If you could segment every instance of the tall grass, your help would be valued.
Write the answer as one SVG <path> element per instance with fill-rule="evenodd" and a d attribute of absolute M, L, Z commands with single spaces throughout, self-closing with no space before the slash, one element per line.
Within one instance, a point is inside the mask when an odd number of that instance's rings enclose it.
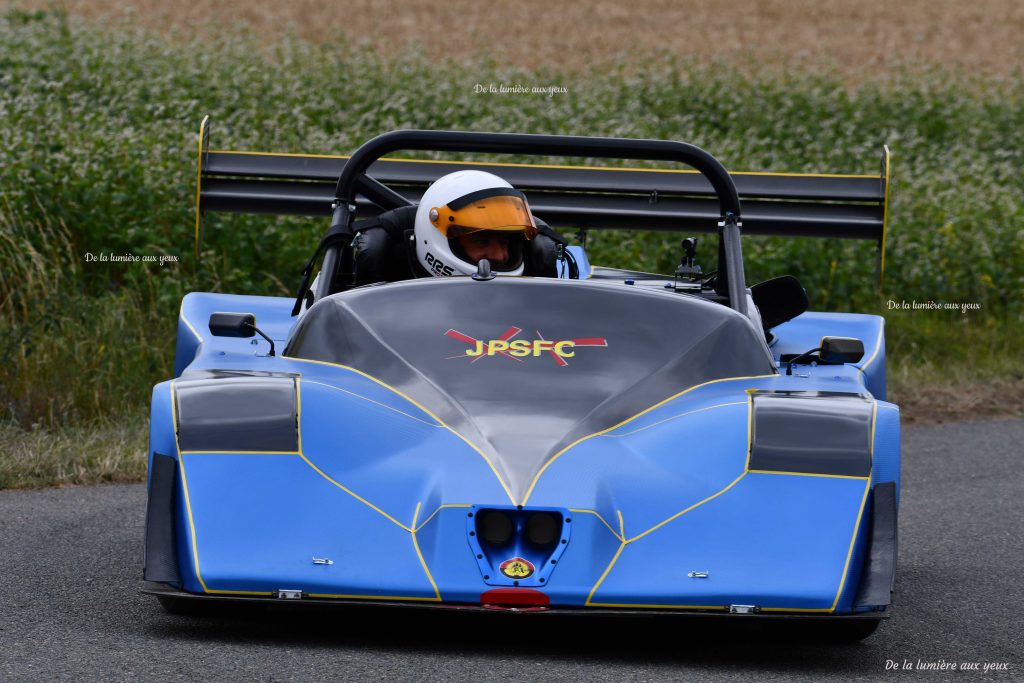
<path fill-rule="evenodd" d="M 884 293 L 876 292 L 873 245 L 830 241 L 749 238 L 745 246 L 750 281 L 788 272 L 800 276 L 817 308 L 882 312 L 887 298 L 979 302 L 983 308 L 968 319 L 997 340 L 1001 326 L 1020 324 L 1024 286 L 1024 148 L 1018 138 L 1024 126 L 1023 76 L 977 78 L 936 68 L 850 88 L 838 74 L 740 70 L 728 65 L 697 65 L 675 57 L 653 58 L 643 67 L 562 74 L 555 65 L 530 71 L 506 68 L 494 61 L 476 66 L 432 62 L 415 55 L 388 60 L 350 45 L 319 45 L 286 36 L 270 44 L 229 33 L 201 42 L 174 42 L 141 30 L 109 30 L 76 22 L 60 12 L 0 14 L 0 397 L 3 415 L 21 425 L 82 423 L 144 408 L 151 384 L 169 375 L 176 308 L 184 292 L 199 289 L 272 294 L 290 293 L 299 268 L 325 227 L 324 221 L 246 216 L 210 216 L 201 263 L 191 257 L 197 122 L 212 114 L 214 148 L 345 154 L 372 136 L 401 126 L 681 139 L 706 148 L 733 170 L 875 173 L 882 142 L 893 146 L 895 178 Z M 592 235 L 592 261 L 651 270 L 671 270 L 678 259 L 677 237 L 644 234 Z M 475 94 L 475 83 L 567 86 L 569 93 L 552 97 Z M 164 265 L 85 262 L 86 254 L 178 255 L 179 263 Z M 936 347 L 925 344 L 913 359 L 933 358 Z"/>
<path fill-rule="evenodd" d="M 4 276 L 0 283 L 0 373 L 3 387 L 1 416 L 26 425 L 78 422 L 106 415 L 137 415 L 145 412 L 143 384 L 169 372 L 169 355 L 173 353 L 172 324 L 153 304 L 155 293 L 143 283 L 140 289 L 121 287 L 88 291 L 81 280 L 82 265 L 74 258 L 67 226 L 40 211 L 36 221 L 27 221 L 0 211 L 0 258 Z"/>
<path fill-rule="evenodd" d="M 138 481 L 145 476 L 147 464 L 147 429 L 144 421 L 117 416 L 96 418 L 84 425 L 74 423 L 58 426 L 47 426 L 37 423 L 26 427 L 8 420 L 0 420 L 0 489 L 59 485 Z"/>

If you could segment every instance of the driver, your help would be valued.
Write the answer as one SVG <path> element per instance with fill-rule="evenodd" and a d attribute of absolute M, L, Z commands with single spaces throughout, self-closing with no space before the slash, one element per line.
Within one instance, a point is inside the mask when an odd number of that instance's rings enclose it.
<path fill-rule="evenodd" d="M 478 261 L 487 258 L 493 272 L 501 275 L 522 275 L 524 271 L 524 254 L 526 243 L 537 237 L 538 229 L 524 195 L 504 180 L 490 173 L 473 170 L 465 170 L 446 175 L 434 182 L 425 192 L 416 212 L 414 225 L 417 261 L 433 276 L 470 275 L 476 272 Z"/>
<path fill-rule="evenodd" d="M 491 173 L 475 170 L 462 170 L 441 177 L 427 188 L 418 205 L 393 209 L 355 226 L 359 236 L 355 246 L 356 285 L 429 276 L 474 275 L 480 260 L 488 259 L 493 274 L 511 276 L 527 275 L 557 277 L 556 266 L 560 244 L 563 250 L 567 243 L 563 237 L 532 215 L 525 196 L 503 179 Z"/>

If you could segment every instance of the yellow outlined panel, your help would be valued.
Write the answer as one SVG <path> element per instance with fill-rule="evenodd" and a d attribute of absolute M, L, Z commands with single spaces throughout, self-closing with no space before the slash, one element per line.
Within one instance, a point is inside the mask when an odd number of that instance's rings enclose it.
<path fill-rule="evenodd" d="M 839 582 L 831 607 L 827 608 L 807 608 L 765 607 L 760 610 L 774 612 L 833 613 L 837 606 L 848 577 L 851 560 L 871 484 L 871 477 L 749 470 L 749 461 L 752 438 L 753 396 L 759 389 L 751 388 L 746 390 L 748 398 L 747 463 L 740 475 L 723 489 L 686 508 L 633 537 L 626 537 L 621 510 L 618 514 L 621 535 L 617 535 L 621 543 L 618 550 L 589 593 L 585 606 L 598 607 L 646 609 L 677 609 L 722 610 L 727 608 L 720 605 L 642 604 L 593 602 L 592 598 L 614 567 L 626 546 L 650 534 L 695 509 L 727 492 L 749 474 L 757 474 L 862 480 L 866 483 L 851 536 Z M 874 399 L 869 446 L 873 460 L 878 401 Z"/>
<path fill-rule="evenodd" d="M 296 379 L 295 383 L 299 452 L 213 451 L 181 451 L 178 442 L 178 424 L 175 383 L 170 383 L 172 418 L 179 469 L 181 476 L 189 523 L 194 565 L 197 579 L 206 594 L 265 596 L 274 595 L 265 591 L 246 591 L 208 588 L 201 575 L 197 534 L 191 504 L 183 455 L 253 454 L 268 455 L 297 456 L 327 481 L 409 533 L 415 553 L 434 592 L 435 597 L 361 595 L 349 594 L 309 594 L 309 597 L 349 599 L 420 601 L 440 602 L 440 593 L 418 545 L 417 532 L 441 510 L 447 507 L 469 507 L 469 505 L 455 504 L 440 505 L 418 528 L 416 523 L 422 503 L 418 502 L 415 509 L 412 525 L 405 525 L 375 505 L 327 475 L 310 461 L 301 450 L 301 380 Z"/>
<path fill-rule="evenodd" d="M 310 363 L 339 368 L 350 371 L 371 381 L 403 398 L 427 414 L 439 424 L 461 440 L 482 457 L 492 471 L 511 502 L 515 505 L 515 499 L 509 487 L 490 458 L 477 446 L 442 420 L 434 413 L 411 397 L 394 387 L 364 372 L 350 366 L 325 361 L 297 358 L 289 356 L 281 356 L 289 361 Z"/>
<path fill-rule="evenodd" d="M 525 495 L 521 504 L 526 504 L 541 478 L 554 462 L 571 449 L 583 442 L 596 437 L 605 435 L 677 398 L 702 387 L 723 382 L 776 377 L 777 373 L 763 375 L 722 378 L 706 382 L 687 388 L 660 401 L 614 425 L 594 433 L 581 437 L 560 450 L 545 463 L 534 477 Z"/>

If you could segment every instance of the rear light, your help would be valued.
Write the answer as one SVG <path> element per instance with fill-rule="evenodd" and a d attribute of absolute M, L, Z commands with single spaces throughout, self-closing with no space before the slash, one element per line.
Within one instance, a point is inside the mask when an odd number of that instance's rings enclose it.
<path fill-rule="evenodd" d="M 549 596 L 540 591 L 528 588 L 497 588 L 482 593 L 480 599 L 481 605 L 538 607 L 544 607 L 550 604 Z"/>

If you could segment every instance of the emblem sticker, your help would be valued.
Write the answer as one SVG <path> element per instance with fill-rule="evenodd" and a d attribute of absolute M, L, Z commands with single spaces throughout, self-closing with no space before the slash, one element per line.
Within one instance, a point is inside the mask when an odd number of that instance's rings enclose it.
<path fill-rule="evenodd" d="M 607 340 L 603 337 L 581 338 L 566 340 L 547 340 L 537 330 L 535 340 L 515 339 L 523 330 L 512 325 L 497 339 L 478 339 L 454 329 L 446 330 L 445 336 L 467 344 L 471 347 L 462 353 L 448 358 L 469 358 L 474 363 L 485 357 L 501 356 L 521 363 L 526 358 L 536 358 L 549 354 L 558 366 L 564 367 L 569 364 L 567 360 L 574 357 L 576 349 L 582 347 L 608 347 Z"/>
<path fill-rule="evenodd" d="M 525 579 L 532 575 L 535 571 L 535 567 L 532 563 L 525 559 L 520 557 L 514 557 L 501 563 L 499 569 L 504 576 L 514 579 Z"/>

